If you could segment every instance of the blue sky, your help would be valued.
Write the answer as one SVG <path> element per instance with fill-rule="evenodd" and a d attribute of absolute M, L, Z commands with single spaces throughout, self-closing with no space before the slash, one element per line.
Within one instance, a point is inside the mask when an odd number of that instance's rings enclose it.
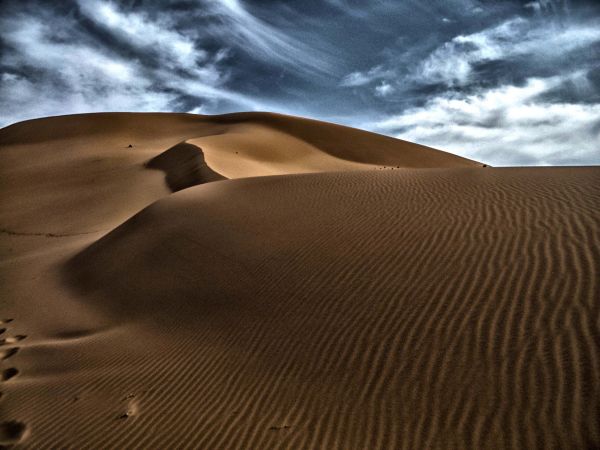
<path fill-rule="evenodd" d="M 600 164 L 600 1 L 566 0 L 553 1 L 411 0 L 228 0 L 144 1 L 72 0 L 61 2 L 4 0 L 0 13 L 0 126 L 35 117 L 93 111 L 174 111 L 212 114 L 235 111 L 266 110 L 318 118 L 403 138 L 497 165 Z"/>

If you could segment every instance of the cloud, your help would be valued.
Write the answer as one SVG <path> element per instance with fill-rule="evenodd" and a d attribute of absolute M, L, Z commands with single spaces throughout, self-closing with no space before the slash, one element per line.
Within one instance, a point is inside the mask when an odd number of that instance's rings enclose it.
<path fill-rule="evenodd" d="M 303 2 L 248 0 L 68 0 L 60 3 L 37 0 L 6 0 L 0 11 L 0 127 L 19 120 L 49 115 L 97 111 L 190 111 L 215 114 L 243 110 L 265 110 L 304 115 L 357 127 L 386 116 L 379 130 L 497 164 L 574 163 L 600 163 L 599 153 L 592 148 L 600 127 L 595 119 L 600 98 L 600 8 L 594 0 L 538 0 L 493 2 L 478 0 L 395 1 L 328 0 Z"/>
<path fill-rule="evenodd" d="M 443 149 L 474 159 L 497 165 L 510 165 L 593 164 L 598 162 L 600 135 L 600 104 L 585 104 L 544 101 L 542 95 L 568 81 L 562 76 L 530 79 L 522 86 L 503 86 L 473 94 L 444 94 L 428 101 L 424 106 L 410 109 L 374 124 L 377 130 L 392 133 L 400 138 Z"/>
<path fill-rule="evenodd" d="M 439 47 L 420 63 L 415 78 L 422 83 L 443 83 L 449 86 L 463 86 L 478 79 L 473 77 L 477 64 L 493 61 L 506 60 L 525 56 L 537 60 L 553 60 L 558 59 L 577 49 L 584 48 L 600 41 L 600 20 L 593 20 L 588 23 L 577 22 L 564 24 L 549 21 L 537 22 L 517 16 L 494 27 L 468 35 L 459 35 Z"/>
<path fill-rule="evenodd" d="M 194 99 L 188 109 L 199 110 L 217 102 L 226 102 L 242 109 L 264 109 L 268 106 L 259 100 L 223 87 L 228 78 L 219 65 L 226 57 L 226 49 L 220 49 L 213 54 L 198 48 L 191 39 L 167 28 L 167 24 L 153 21 L 143 14 L 124 13 L 111 3 L 97 1 L 93 3 L 82 2 L 82 11 L 112 35 L 124 39 L 138 51 L 128 58 L 112 47 L 93 41 L 72 17 L 59 17 L 48 11 L 38 15 L 20 13 L 13 16 L 0 18 L 0 35 L 6 46 L 2 62 L 0 94 L 0 106 L 3 111 L 0 125 L 6 125 L 12 122 L 46 115 L 101 111 L 170 111 L 176 108 L 183 98 Z"/>
<path fill-rule="evenodd" d="M 124 12 L 118 9 L 113 3 L 97 0 L 78 0 L 80 11 L 91 20 L 131 45 L 145 52 L 153 54 L 171 63 L 182 67 L 195 68 L 198 63 L 207 59 L 207 52 L 197 47 L 192 39 L 170 28 L 168 21 L 164 18 L 163 23 L 154 21 L 142 12 Z"/>
<path fill-rule="evenodd" d="M 359 71 L 353 72 L 345 76 L 340 82 L 340 86 L 345 87 L 355 87 L 367 85 L 373 82 L 393 75 L 393 71 L 384 69 L 382 65 L 380 65 L 370 69 L 367 71 Z"/>
<path fill-rule="evenodd" d="M 206 5 L 212 13 L 222 20 L 221 26 L 211 25 L 213 32 L 223 37 L 241 50 L 269 64 L 276 62 L 294 70 L 320 76 L 329 75 L 337 73 L 334 61 L 336 57 L 321 46 L 307 44 L 308 36 L 304 36 L 303 40 L 295 37 L 290 31 L 285 32 L 273 26 L 250 13 L 241 0 L 210 0 Z"/>
<path fill-rule="evenodd" d="M 375 95 L 381 97 L 386 97 L 391 94 L 395 92 L 395 88 L 390 84 L 384 81 L 375 87 Z"/>
<path fill-rule="evenodd" d="M 174 98 L 169 94 L 157 92 L 147 92 L 142 89 L 118 88 L 112 88 L 106 85 L 99 87 L 95 94 L 77 89 L 66 91 L 57 90 L 56 86 L 49 82 L 41 82 L 29 79 L 18 75 L 3 73 L 0 88 L 0 107 L 3 111 L 1 125 L 6 125 L 19 121 L 34 118 L 60 114 L 101 111 L 166 111 Z"/>
<path fill-rule="evenodd" d="M 568 15 L 569 9 L 569 2 L 561 0 L 535 0 L 525 4 L 524 7 L 533 10 L 537 14 L 549 15 L 556 14 L 567 13 Z"/>
<path fill-rule="evenodd" d="M 4 20 L 1 24 L 3 28 L 2 38 L 16 50 L 5 57 L 4 63 L 17 72 L 3 72 L 2 103 L 7 106 L 12 102 L 18 105 L 22 115 L 29 99 L 32 108 L 39 106 L 46 108 L 57 103 L 60 97 L 67 110 L 82 108 L 96 110 L 92 104 L 123 106 L 124 96 L 131 95 L 136 101 L 134 107 L 148 106 L 165 108 L 165 97 L 161 95 L 152 97 L 141 95 L 149 86 L 149 82 L 142 77 L 137 65 L 108 52 L 104 52 L 84 44 L 53 40 L 54 33 L 51 25 L 36 18 L 20 17 L 8 23 Z M 64 28 L 68 27 L 68 23 L 63 23 Z"/>

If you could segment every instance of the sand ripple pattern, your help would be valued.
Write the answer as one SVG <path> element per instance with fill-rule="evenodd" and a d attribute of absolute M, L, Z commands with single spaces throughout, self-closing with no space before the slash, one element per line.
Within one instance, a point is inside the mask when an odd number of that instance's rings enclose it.
<path fill-rule="evenodd" d="M 133 326 L 144 345 L 128 341 L 126 331 L 82 345 L 107 345 L 101 372 L 81 370 L 54 383 L 55 395 L 71 396 L 80 391 L 104 396 L 94 413 L 70 414 L 70 402 L 38 401 L 28 444 L 33 448 L 73 447 L 114 448 L 298 449 L 596 448 L 600 446 L 600 170 L 592 168 L 536 169 L 458 169 L 318 174 L 225 181 L 184 190 L 150 207 L 72 259 L 65 267 L 65 277 L 80 296 L 113 317 L 123 330 Z M 132 414 L 121 418 L 119 408 L 111 406 L 111 397 Z M 68 426 L 71 434 L 58 437 L 53 430 Z"/>

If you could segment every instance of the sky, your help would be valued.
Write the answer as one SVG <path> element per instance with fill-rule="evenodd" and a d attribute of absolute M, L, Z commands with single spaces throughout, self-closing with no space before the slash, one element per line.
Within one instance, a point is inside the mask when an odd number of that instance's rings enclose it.
<path fill-rule="evenodd" d="M 498 166 L 523 165 L 600 165 L 600 0 L 170 0 L 66 0 L 62 1 L 0 0 L 0 126 L 43 116 L 102 111 L 169 111 L 214 114 L 238 111 L 271 111 L 335 122 L 413 141 Z"/>

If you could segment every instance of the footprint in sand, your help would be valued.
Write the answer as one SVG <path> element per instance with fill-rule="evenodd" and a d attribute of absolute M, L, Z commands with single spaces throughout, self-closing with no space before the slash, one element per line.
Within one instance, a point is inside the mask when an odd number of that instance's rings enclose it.
<path fill-rule="evenodd" d="M 27 431 L 27 427 L 24 423 L 17 421 L 8 421 L 0 423 L 0 445 L 11 445 L 19 443 L 25 436 Z"/>
<path fill-rule="evenodd" d="M 15 348 L 10 348 L 6 350 L 0 351 L 0 358 L 1 360 L 5 360 L 13 356 L 17 353 L 18 353 L 19 349 L 18 347 L 13 347 Z"/>
<path fill-rule="evenodd" d="M 15 336 L 11 336 L 1 339 L 0 340 L 0 346 L 6 345 L 10 345 L 18 342 L 26 338 L 28 336 L 24 335 L 17 335 Z"/>
<path fill-rule="evenodd" d="M 13 420 L 0 423 L 0 448 L 6 448 L 3 446 L 11 446 L 18 443 L 25 438 L 28 428 L 23 422 Z M 10 367 L 3 370 L 0 374 L 0 381 L 5 382 L 15 377 L 20 372 L 14 367 Z M 0 339 L 0 346 L 11 345 L 25 339 L 27 335 L 15 335 Z M 19 347 L 13 347 L 0 350 L 0 360 L 4 361 L 12 357 L 18 353 L 20 349 Z M 1 319 L 0 324 L 10 323 L 14 319 Z M 0 335 L 6 331 L 6 327 L 0 328 Z M 1 391 L 0 398 L 4 395 Z"/>
<path fill-rule="evenodd" d="M 18 369 L 14 368 L 15 367 L 12 367 L 5 369 L 2 371 L 1 380 L 5 382 L 13 378 L 19 373 Z"/>
<path fill-rule="evenodd" d="M 126 411 L 118 416 L 119 419 L 124 420 L 129 418 L 138 414 L 139 410 L 138 403 L 135 398 L 135 394 L 131 393 L 126 396 L 124 400 L 126 400 L 128 404 Z"/>
<path fill-rule="evenodd" d="M 17 335 L 15 336 L 11 336 L 1 339 L 0 340 L 0 346 L 11 345 L 16 343 L 26 338 L 26 335 Z M 5 360 L 17 354 L 20 348 L 18 347 L 14 347 L 7 349 L 0 351 L 0 360 Z M 2 332 L 6 330 L 4 328 Z"/>

